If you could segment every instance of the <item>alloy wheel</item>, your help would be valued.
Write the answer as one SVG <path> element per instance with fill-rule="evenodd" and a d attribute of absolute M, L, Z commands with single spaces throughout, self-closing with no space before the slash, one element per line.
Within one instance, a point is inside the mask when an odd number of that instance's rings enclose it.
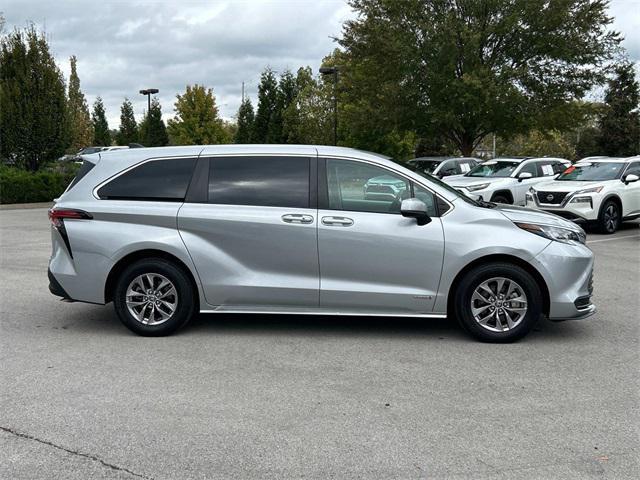
<path fill-rule="evenodd" d="M 611 203 L 606 208 L 604 214 L 604 221 L 605 229 L 610 233 L 615 231 L 617 226 L 618 220 L 618 215 L 617 208 L 615 204 Z"/>
<path fill-rule="evenodd" d="M 145 273 L 134 278 L 129 285 L 126 292 L 126 303 L 129 313 L 139 322 L 143 324 L 152 326 L 161 324 L 169 320 L 175 313 L 178 303 L 178 298 L 177 291 L 173 283 L 169 279 L 162 275 L 155 273 Z"/>
<path fill-rule="evenodd" d="M 471 297 L 471 312 L 476 322 L 485 329 L 494 332 L 501 332 L 508 331 L 518 326 L 523 320 L 527 312 L 527 297 L 521 286 L 513 280 L 503 277 L 495 277 L 484 281 L 475 289 Z"/>

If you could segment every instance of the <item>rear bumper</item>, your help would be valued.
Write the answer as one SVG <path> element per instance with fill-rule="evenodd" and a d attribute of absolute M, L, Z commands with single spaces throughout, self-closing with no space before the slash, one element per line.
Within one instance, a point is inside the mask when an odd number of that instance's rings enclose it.
<path fill-rule="evenodd" d="M 71 300 L 71 298 L 54 276 L 50 269 L 48 269 L 47 273 L 49 281 L 49 289 L 50 293 L 61 298 Z"/>

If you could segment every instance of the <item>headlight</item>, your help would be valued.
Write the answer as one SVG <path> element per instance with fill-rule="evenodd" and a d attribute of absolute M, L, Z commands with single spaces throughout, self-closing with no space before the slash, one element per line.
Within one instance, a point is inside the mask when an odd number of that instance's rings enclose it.
<path fill-rule="evenodd" d="M 574 192 L 574 195 L 578 195 L 588 193 L 600 193 L 604 187 L 605 186 L 597 186 L 599 187 L 594 187 Z"/>
<path fill-rule="evenodd" d="M 592 199 L 591 197 L 574 197 L 571 201 L 570 203 L 588 204 L 591 208 L 593 208 Z"/>
<path fill-rule="evenodd" d="M 537 224 L 515 222 L 515 225 L 522 229 L 545 238 L 552 240 L 570 244 L 574 242 L 585 244 L 586 240 L 586 235 L 582 229 L 575 230 L 571 229 L 553 226 Z"/>
<path fill-rule="evenodd" d="M 491 184 L 487 183 L 484 183 L 486 184 L 479 184 L 467 186 L 467 190 L 472 191 L 482 190 L 486 188 Z"/>

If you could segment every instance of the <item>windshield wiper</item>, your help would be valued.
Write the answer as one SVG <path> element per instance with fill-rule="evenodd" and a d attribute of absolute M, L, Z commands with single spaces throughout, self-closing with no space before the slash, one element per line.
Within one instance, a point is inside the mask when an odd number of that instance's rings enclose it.
<path fill-rule="evenodd" d="M 497 204 L 494 202 L 490 202 L 482 200 L 476 200 L 476 202 L 480 207 L 487 208 L 492 209 L 490 208 L 495 208 Z"/>

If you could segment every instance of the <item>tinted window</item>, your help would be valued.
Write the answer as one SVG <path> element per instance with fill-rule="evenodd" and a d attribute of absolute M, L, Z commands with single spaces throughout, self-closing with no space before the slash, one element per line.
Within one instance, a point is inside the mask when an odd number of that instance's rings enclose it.
<path fill-rule="evenodd" d="M 460 165 L 457 161 L 447 161 L 442 167 L 439 172 L 440 176 L 445 176 L 454 175 L 462 173 Z M 470 170 L 466 170 L 467 172 Z"/>
<path fill-rule="evenodd" d="M 567 167 L 568 166 L 561 162 L 556 162 L 553 166 L 554 174 L 559 174 L 563 172 Z"/>
<path fill-rule="evenodd" d="M 119 176 L 101 188 L 98 193 L 101 199 L 123 199 L 165 201 L 183 201 L 191 178 L 196 159 L 180 159 L 156 160 L 147 162 Z"/>
<path fill-rule="evenodd" d="M 635 162 L 630 164 L 629 168 L 626 170 L 625 175 L 633 174 L 636 175 L 640 176 L 640 162 Z"/>
<path fill-rule="evenodd" d="M 553 176 L 560 172 L 557 171 L 558 162 L 539 162 L 538 165 L 538 176 Z M 563 168 L 561 171 L 565 170 Z"/>
<path fill-rule="evenodd" d="M 69 185 L 67 191 L 71 190 L 85 175 L 89 173 L 89 171 L 96 165 L 87 161 L 83 161 L 83 162 L 75 177 Z"/>
<path fill-rule="evenodd" d="M 536 168 L 536 164 L 534 163 L 528 163 L 530 164 L 525 164 L 520 170 L 518 173 L 519 176 L 519 174 L 524 172 L 531 173 L 532 177 L 537 177 L 538 175 Z"/>
<path fill-rule="evenodd" d="M 213 158 L 210 162 L 209 187 L 209 203 L 221 204 L 305 208 L 309 208 L 309 187 L 310 159 L 301 157 L 265 157 L 229 157 Z"/>

